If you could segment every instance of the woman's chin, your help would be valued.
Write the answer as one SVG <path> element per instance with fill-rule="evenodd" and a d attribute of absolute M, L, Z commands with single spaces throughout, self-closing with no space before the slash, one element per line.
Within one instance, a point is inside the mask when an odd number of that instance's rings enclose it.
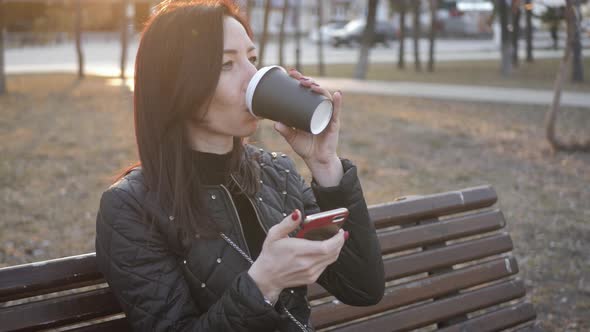
<path fill-rule="evenodd" d="M 243 137 L 248 137 L 254 135 L 258 128 L 258 123 L 259 121 L 255 119 L 254 121 L 248 122 L 243 128 L 243 132 L 238 136 Z"/>

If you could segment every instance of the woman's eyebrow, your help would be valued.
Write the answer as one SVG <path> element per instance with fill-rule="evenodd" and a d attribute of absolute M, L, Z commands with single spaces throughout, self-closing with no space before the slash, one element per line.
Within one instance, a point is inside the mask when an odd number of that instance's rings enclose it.
<path fill-rule="evenodd" d="M 230 54 L 237 54 L 238 52 L 237 50 L 233 49 L 226 49 L 222 52 L 225 54 L 227 53 Z M 256 47 L 254 46 L 252 46 L 248 48 L 247 53 L 248 53 L 256 49 Z"/>

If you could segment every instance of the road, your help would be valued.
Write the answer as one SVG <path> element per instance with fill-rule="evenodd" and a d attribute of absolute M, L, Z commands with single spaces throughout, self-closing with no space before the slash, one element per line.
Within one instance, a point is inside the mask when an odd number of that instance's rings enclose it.
<path fill-rule="evenodd" d="M 54 72 L 58 71 L 72 72 L 77 70 L 77 63 L 75 49 L 73 42 L 40 47 L 11 48 L 5 52 L 6 73 L 47 72 Z M 120 48 L 116 35 L 98 37 L 87 34 L 83 46 L 85 57 L 85 68 L 88 73 L 109 76 L 118 75 L 119 70 Z M 435 56 L 436 61 L 492 60 L 501 58 L 498 47 L 491 39 L 444 39 L 436 41 Z M 336 48 L 326 45 L 324 58 L 326 63 L 356 63 L 358 56 L 358 49 L 345 47 Z M 378 46 L 370 52 L 370 61 L 375 62 L 391 62 L 397 60 L 398 42 L 392 42 L 389 47 Z M 534 54 L 535 58 L 557 58 L 562 56 L 563 51 L 548 49 L 551 44 L 550 39 L 545 35 L 536 36 L 535 43 L 536 48 Z M 301 64 L 317 64 L 317 46 L 304 37 L 301 47 Z M 138 36 L 130 39 L 127 63 L 127 74 L 133 76 L 134 59 L 138 45 Z M 278 43 L 268 43 L 264 63 L 269 64 L 278 63 Z M 294 42 L 288 42 L 285 47 L 286 61 L 288 65 L 294 64 Z M 413 62 L 412 39 L 406 39 L 406 57 L 408 64 Z M 420 43 L 421 58 L 425 60 L 428 52 L 428 42 L 425 38 Z M 586 38 L 583 43 L 586 47 L 590 46 L 590 38 Z M 522 43 L 521 52 L 524 53 L 524 43 Z"/>

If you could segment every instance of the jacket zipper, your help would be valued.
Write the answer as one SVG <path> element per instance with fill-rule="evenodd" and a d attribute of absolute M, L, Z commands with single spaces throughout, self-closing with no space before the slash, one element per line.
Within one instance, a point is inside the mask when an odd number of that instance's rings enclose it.
<path fill-rule="evenodd" d="M 243 189 L 239 183 L 231 173 L 230 177 L 236 184 L 251 204 L 253 208 L 258 222 L 261 227 L 266 234 L 268 233 L 266 229 L 261 221 L 256 207 L 254 203 L 250 197 L 245 193 Z M 232 247 L 246 259 L 250 264 L 254 264 L 249 251 L 247 255 L 234 243 L 225 234 L 221 233 L 223 239 Z M 297 320 L 285 306 L 282 304 L 280 305 L 290 319 L 304 332 L 310 331 L 301 322 Z M 234 208 L 237 215 L 237 209 L 236 209 L 228 189 L 225 186 L 221 185 L 230 196 L 230 200 Z M 242 229 L 242 234 L 245 240 L 245 237 Z M 240 221 L 240 228 L 242 227 Z M 240 220 L 238 215 L 238 221 Z"/>
<path fill-rule="evenodd" d="M 268 233 L 267 229 L 266 229 L 261 221 L 259 214 L 257 210 L 256 206 L 251 198 L 245 193 L 243 189 L 239 183 L 232 174 L 230 176 L 231 178 L 236 184 L 240 189 L 244 195 L 245 196 L 246 196 L 248 200 L 251 204 L 254 210 L 256 217 L 257 221 L 266 235 Z"/>
<path fill-rule="evenodd" d="M 249 256 L 251 256 L 251 254 L 249 250 L 243 229 L 243 227 L 237 209 L 229 191 L 224 185 L 219 185 L 223 188 L 227 195 L 231 204 L 236 217 L 238 221 L 238 223 L 244 244 L 244 245 Z"/>

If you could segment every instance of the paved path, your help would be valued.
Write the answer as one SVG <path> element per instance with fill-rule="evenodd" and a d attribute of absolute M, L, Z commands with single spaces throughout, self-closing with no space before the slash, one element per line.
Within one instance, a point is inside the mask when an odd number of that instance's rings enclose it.
<path fill-rule="evenodd" d="M 345 92 L 377 95 L 422 97 L 439 99 L 505 103 L 510 104 L 522 104 L 550 106 L 553 96 L 553 91 L 549 90 L 526 89 L 522 88 L 505 88 L 499 87 L 446 84 L 441 84 L 406 82 L 365 81 L 350 79 L 315 77 L 319 84 L 331 90 L 339 89 Z M 590 108 L 590 92 L 563 92 L 560 105 Z"/>

